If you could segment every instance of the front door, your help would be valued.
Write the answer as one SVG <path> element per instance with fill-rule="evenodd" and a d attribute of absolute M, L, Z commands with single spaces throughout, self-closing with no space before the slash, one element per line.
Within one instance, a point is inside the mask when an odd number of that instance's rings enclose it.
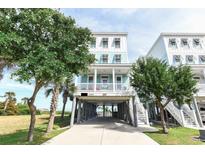
<path fill-rule="evenodd" d="M 93 75 L 89 75 L 88 78 L 88 90 L 93 90 L 94 86 L 93 84 L 94 80 L 94 79 Z"/>
<path fill-rule="evenodd" d="M 116 90 L 121 90 L 122 86 L 122 76 L 116 76 Z"/>
<path fill-rule="evenodd" d="M 109 89 L 108 80 L 108 76 L 103 75 L 102 77 L 101 75 L 101 87 L 100 85 L 101 89 L 102 90 L 108 90 Z"/>

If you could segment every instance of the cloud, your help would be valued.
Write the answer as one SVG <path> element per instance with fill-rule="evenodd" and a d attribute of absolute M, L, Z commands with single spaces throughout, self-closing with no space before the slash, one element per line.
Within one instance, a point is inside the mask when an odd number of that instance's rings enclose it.
<path fill-rule="evenodd" d="M 128 9 L 123 8 L 121 9 L 103 9 L 102 12 L 104 15 L 111 15 L 119 18 L 124 16 L 125 17 L 130 16 L 135 14 L 139 9 L 132 9 L 134 8 L 130 9 L 132 8 Z"/>

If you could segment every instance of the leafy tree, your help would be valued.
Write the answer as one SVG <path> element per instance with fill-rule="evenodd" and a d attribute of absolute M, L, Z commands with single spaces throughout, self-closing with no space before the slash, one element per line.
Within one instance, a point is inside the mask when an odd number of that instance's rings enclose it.
<path fill-rule="evenodd" d="M 93 63 L 95 59 L 93 55 L 89 54 L 88 45 L 93 38 L 91 32 L 86 28 L 78 27 L 75 22 L 75 20 L 70 17 L 67 17 L 58 11 L 53 9 L 19 9 L 13 14 L 4 14 L 2 15 L 6 21 L 6 18 L 13 19 L 11 23 L 13 25 L 13 29 L 9 29 L 10 31 L 15 33 L 18 41 L 15 45 L 8 43 L 5 44 L 9 50 L 4 50 L 7 56 L 12 59 L 16 59 L 17 69 L 13 75 L 17 77 L 16 79 L 21 82 L 27 82 L 30 84 L 34 84 L 34 90 L 32 96 L 28 100 L 28 104 L 31 114 L 31 118 L 28 135 L 28 140 L 31 141 L 33 140 L 33 132 L 35 124 L 36 118 L 35 119 L 36 112 L 36 108 L 34 104 L 36 96 L 41 88 L 51 82 L 55 83 L 59 81 L 62 77 L 71 76 L 72 73 L 77 75 L 81 72 L 87 70 L 87 66 L 92 63 Z M 8 29 L 5 27 L 1 29 L 6 36 Z M 22 52 L 20 56 L 16 56 L 19 50 Z"/>
<path fill-rule="evenodd" d="M 20 37 L 17 33 L 17 20 L 16 22 L 17 9 L 0 9 L 0 81 L 3 77 L 3 70 L 6 69 L 10 69 L 16 66 L 15 65 L 15 64 L 18 60 L 19 59 L 23 58 L 26 54 L 25 49 L 27 48 L 24 44 L 24 38 Z"/>
<path fill-rule="evenodd" d="M 193 78 L 194 75 L 191 70 L 189 66 L 180 66 L 178 67 L 170 66 L 164 61 L 158 59 L 150 58 L 152 57 L 146 58 L 142 57 L 137 60 L 132 66 L 131 73 L 131 84 L 135 89 L 141 100 L 145 102 L 151 101 L 157 105 L 160 109 L 161 124 L 163 129 L 164 134 L 169 132 L 166 126 L 164 115 L 164 110 L 167 104 L 171 102 L 176 102 L 180 105 L 184 103 L 190 103 L 191 100 L 194 93 L 197 91 L 195 87 L 196 86 L 196 82 Z"/>
<path fill-rule="evenodd" d="M 15 95 L 16 96 L 14 92 L 5 92 L 5 95 L 2 97 L 5 97 L 4 105 L 3 112 L 5 112 L 9 103 L 13 102 L 17 102 L 16 101 Z"/>

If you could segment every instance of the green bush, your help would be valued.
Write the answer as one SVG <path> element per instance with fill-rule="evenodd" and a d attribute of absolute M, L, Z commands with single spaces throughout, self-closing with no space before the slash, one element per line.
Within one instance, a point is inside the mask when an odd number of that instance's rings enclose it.
<path fill-rule="evenodd" d="M 16 106 L 15 102 L 9 102 L 7 108 L 5 112 L 3 111 L 5 103 L 0 103 L 0 115 L 17 115 L 19 111 L 18 110 L 17 106 Z"/>
<path fill-rule="evenodd" d="M 21 103 L 17 104 L 18 112 L 19 110 L 18 114 L 21 115 L 29 115 L 30 113 L 29 108 L 27 104 L 19 104 Z M 41 114 L 40 110 L 37 109 L 36 114 L 39 115 Z"/>

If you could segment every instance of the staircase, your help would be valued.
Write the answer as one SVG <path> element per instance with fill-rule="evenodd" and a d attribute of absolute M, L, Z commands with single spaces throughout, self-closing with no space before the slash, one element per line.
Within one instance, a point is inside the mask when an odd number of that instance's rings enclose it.
<path fill-rule="evenodd" d="M 149 125 L 149 121 L 147 111 L 144 107 L 142 103 L 140 101 L 138 97 L 139 96 L 136 96 L 135 100 L 136 106 L 137 116 L 138 120 L 137 118 L 138 122 L 138 125 Z"/>
<path fill-rule="evenodd" d="M 194 111 L 190 109 L 188 105 L 186 104 L 185 104 L 181 107 L 181 111 L 178 107 L 175 106 L 173 102 L 170 102 L 165 108 L 177 121 L 180 125 L 185 127 L 192 128 L 199 128 L 198 122 L 195 115 Z M 165 103 L 166 102 L 162 102 L 163 106 Z"/>

